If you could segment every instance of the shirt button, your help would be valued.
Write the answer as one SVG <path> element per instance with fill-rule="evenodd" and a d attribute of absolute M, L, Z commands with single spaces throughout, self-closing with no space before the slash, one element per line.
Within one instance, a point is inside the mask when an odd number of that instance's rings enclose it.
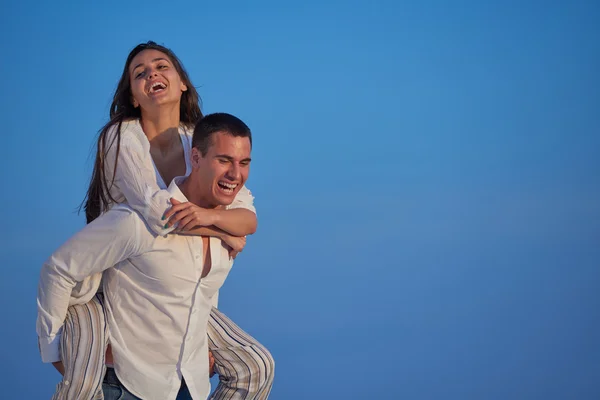
<path fill-rule="evenodd" d="M 193 339 L 193 336 L 188 336 L 187 340 L 189 341 Z"/>
<path fill-rule="evenodd" d="M 197 309 L 195 308 L 193 309 L 192 310 L 192 314 L 195 314 L 197 311 Z"/>
<path fill-rule="evenodd" d="M 198 255 L 196 255 L 195 258 L 198 259 L 201 257 Z"/>
<path fill-rule="evenodd" d="M 70 382 L 67 380 L 65 380 L 64 383 L 66 386 L 70 385 Z"/>

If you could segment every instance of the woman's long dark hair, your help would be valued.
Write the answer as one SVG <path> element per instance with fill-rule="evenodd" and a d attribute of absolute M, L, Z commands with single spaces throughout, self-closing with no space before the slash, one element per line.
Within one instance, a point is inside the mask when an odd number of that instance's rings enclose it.
<path fill-rule="evenodd" d="M 141 118 L 141 112 L 139 108 L 135 108 L 132 104 L 132 95 L 130 87 L 129 67 L 131 62 L 136 55 L 145 50 L 157 50 L 167 55 L 178 73 L 182 82 L 187 86 L 187 90 L 182 93 L 180 109 L 180 122 L 187 125 L 193 126 L 202 116 L 199 96 L 181 62 L 171 50 L 152 41 L 138 45 L 129 53 L 110 108 L 110 120 L 100 131 L 97 144 L 97 151 L 92 175 L 87 193 L 82 205 L 85 210 L 87 224 L 96 219 L 109 204 L 115 202 L 110 193 L 110 189 L 114 181 L 114 173 L 109 182 L 105 173 L 105 159 L 108 148 L 116 143 L 116 153 L 114 169 L 116 172 L 118 156 L 120 149 L 121 126 L 124 121 Z M 107 133 L 116 124 L 116 134 L 109 144 L 107 142 Z"/>

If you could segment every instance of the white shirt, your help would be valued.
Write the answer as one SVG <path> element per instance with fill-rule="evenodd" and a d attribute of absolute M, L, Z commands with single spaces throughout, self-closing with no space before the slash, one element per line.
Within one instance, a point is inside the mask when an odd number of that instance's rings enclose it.
<path fill-rule="evenodd" d="M 62 246 L 47 260 L 42 269 L 38 293 L 38 313 L 37 328 L 43 361 L 54 361 L 57 357 L 61 331 L 73 287 L 87 276 L 104 271 L 105 308 L 116 373 L 127 389 L 140 398 L 151 400 L 176 399 L 183 375 L 193 399 L 206 399 L 210 392 L 208 364 L 208 347 L 206 331 L 212 299 L 227 277 L 233 262 L 219 239 L 210 238 L 211 270 L 205 278 L 200 279 L 203 267 L 203 246 L 201 237 L 180 235 L 156 236 L 140 215 L 127 205 L 117 205 L 85 227 Z M 182 177 L 173 181 L 168 190 L 169 196 L 181 201 L 188 201 L 176 185 L 186 178 Z"/>
<path fill-rule="evenodd" d="M 113 126 L 109 131 L 106 137 L 107 150 L 105 164 L 105 175 L 110 184 L 114 173 L 114 182 L 110 189 L 111 196 L 118 203 L 126 203 L 133 209 L 139 213 L 152 231 L 159 235 L 166 235 L 175 228 L 164 228 L 165 222 L 161 219 L 167 209 L 171 207 L 169 200 L 171 196 L 165 184 L 152 159 L 150 152 L 150 144 L 144 132 L 138 119 L 123 122 L 121 129 L 120 146 L 117 162 L 116 175 L 114 167 L 117 145 L 115 141 L 117 129 L 117 125 Z M 101 274 L 95 274 L 78 283 L 73 291 L 70 305 L 87 303 L 96 293 L 101 283 Z M 248 189 L 243 186 L 227 209 L 244 208 L 256 213 L 253 203 L 254 198 Z M 190 155 L 193 132 L 181 124 L 179 131 L 181 141 L 183 146 L 186 165 L 185 177 L 191 173 Z M 212 303 L 216 308 L 218 301 L 218 295 L 216 295 Z"/>

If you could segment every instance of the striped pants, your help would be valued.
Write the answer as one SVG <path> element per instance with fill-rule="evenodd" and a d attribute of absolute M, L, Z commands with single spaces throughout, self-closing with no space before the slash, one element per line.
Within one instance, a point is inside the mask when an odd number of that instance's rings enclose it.
<path fill-rule="evenodd" d="M 269 351 L 217 309 L 212 308 L 207 329 L 210 350 L 215 360 L 215 372 L 219 375 L 220 383 L 210 397 L 211 400 L 263 400 L 268 398 L 274 380 L 274 361 Z M 60 344 L 61 358 L 65 368 L 63 379 L 58 385 L 52 400 L 103 400 L 102 382 L 106 369 L 104 357 L 108 340 L 107 328 L 104 316 L 102 295 L 98 294 L 89 303 L 69 306 Z"/>

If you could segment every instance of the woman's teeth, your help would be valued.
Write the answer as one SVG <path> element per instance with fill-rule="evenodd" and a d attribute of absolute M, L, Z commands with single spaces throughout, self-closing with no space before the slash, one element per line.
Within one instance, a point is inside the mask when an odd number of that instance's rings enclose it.
<path fill-rule="evenodd" d="M 163 90 L 166 89 L 166 85 L 161 82 L 155 82 L 150 88 L 150 93 L 155 93 Z"/>

